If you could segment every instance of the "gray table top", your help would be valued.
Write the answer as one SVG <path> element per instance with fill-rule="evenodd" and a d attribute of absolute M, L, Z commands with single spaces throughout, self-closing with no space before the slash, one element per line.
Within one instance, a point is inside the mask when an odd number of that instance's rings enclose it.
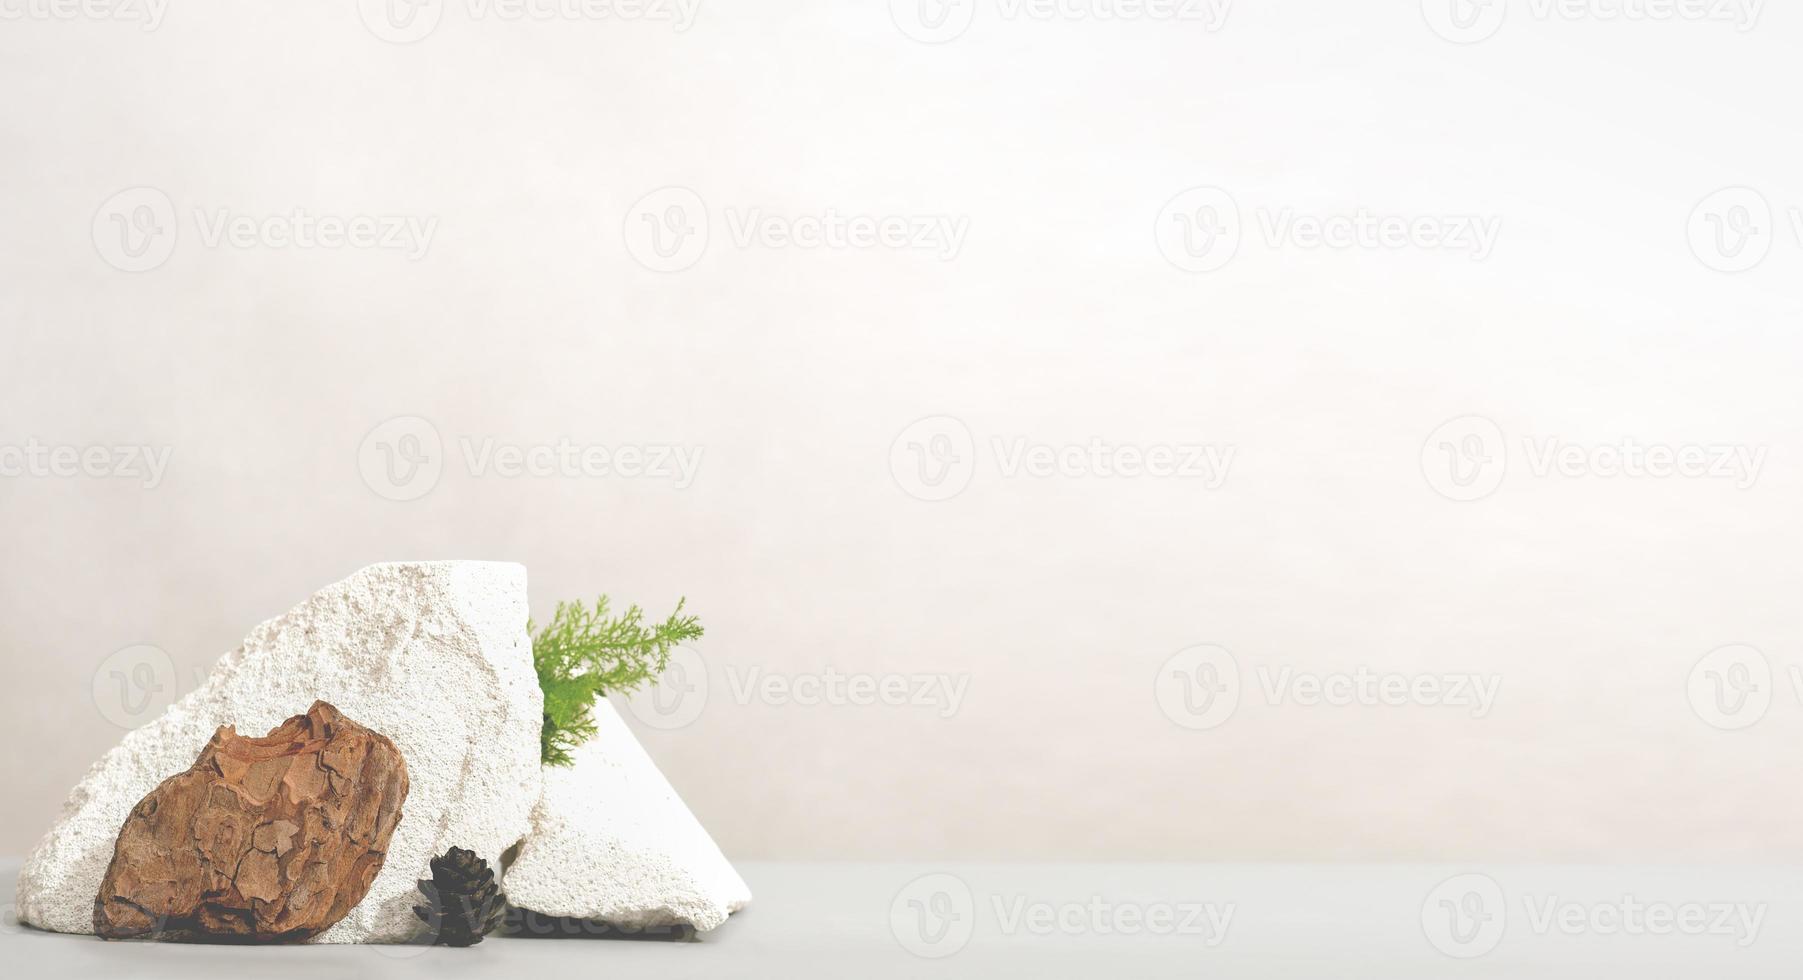
<path fill-rule="evenodd" d="M 254 977 L 258 978 L 531 976 L 696 978 L 769 977 L 1232 977 L 1670 977 L 1795 977 L 1803 961 L 1803 873 L 1789 868 L 1526 867 L 1132 864 L 889 864 L 740 862 L 756 897 L 752 907 L 696 941 L 495 937 L 469 950 L 407 946 L 214 946 L 117 942 L 42 932 L 17 925 L 10 902 L 0 929 L 0 959 L 11 976 L 137 978 Z M 0 862 L 0 893 L 11 899 L 19 861 Z"/>

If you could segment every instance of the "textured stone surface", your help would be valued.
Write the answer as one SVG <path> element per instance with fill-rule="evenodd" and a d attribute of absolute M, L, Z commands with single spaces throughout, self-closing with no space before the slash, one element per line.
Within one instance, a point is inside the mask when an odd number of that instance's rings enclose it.
<path fill-rule="evenodd" d="M 402 818 L 408 783 L 404 760 L 392 741 L 350 720 L 328 703 L 317 700 L 304 715 L 297 715 L 260 738 L 241 737 L 230 725 L 217 730 L 189 770 L 166 779 L 133 808 L 120 833 L 93 909 L 95 932 L 110 938 L 146 937 L 156 939 L 232 938 L 262 941 L 296 941 L 310 938 L 335 923 L 360 902 L 383 865 L 391 835 Z"/>
<path fill-rule="evenodd" d="M 688 924 L 699 930 L 713 929 L 752 900 L 748 887 L 638 743 L 612 706 L 603 699 L 594 706 L 598 734 L 576 750 L 574 766 L 545 768 L 543 796 L 532 814 L 532 832 L 503 879 L 512 904 L 547 915 L 600 920 L 632 929 Z"/>
<path fill-rule="evenodd" d="M 400 942 L 414 934 L 414 881 L 425 873 L 430 858 L 454 845 L 472 849 L 492 863 L 523 836 L 540 787 L 539 735 L 543 700 L 531 665 L 525 569 L 512 563 L 427 562 L 371 565 L 252 631 L 241 648 L 223 657 L 200 688 L 183 697 L 157 719 L 129 733 L 93 767 L 72 793 L 59 819 L 28 859 L 20 876 L 16 902 L 23 922 L 62 932 L 91 933 L 93 904 L 118 833 L 132 807 L 162 780 L 190 765 L 194 750 L 220 726 L 232 723 L 247 731 L 265 731 L 290 715 L 295 707 L 321 698 L 394 742 L 406 760 L 410 783 L 406 818 L 391 838 L 384 866 L 362 902 L 316 941 L 333 942 Z"/>

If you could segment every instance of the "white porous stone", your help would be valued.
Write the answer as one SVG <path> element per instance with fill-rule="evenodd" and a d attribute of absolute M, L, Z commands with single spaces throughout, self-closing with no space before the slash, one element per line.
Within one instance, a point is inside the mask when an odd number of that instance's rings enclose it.
<path fill-rule="evenodd" d="M 543 796 L 533 813 L 531 834 L 503 880 L 511 904 L 547 915 L 599 920 L 634 930 L 684 924 L 702 931 L 713 929 L 751 901 L 750 890 L 631 733 L 611 704 L 602 698 L 594 706 L 597 734 L 573 752 L 572 767 L 545 767 Z"/>
<path fill-rule="evenodd" d="M 315 942 L 399 942 L 414 934 L 415 879 L 429 875 L 428 859 L 454 845 L 474 850 L 493 864 L 525 834 L 539 789 L 542 696 L 531 661 L 525 568 L 511 563 L 450 561 L 375 565 L 365 568 L 252 631 L 239 649 L 222 657 L 203 684 L 106 753 L 72 792 L 59 819 L 28 859 L 18 879 L 17 903 L 22 921 L 48 930 L 91 934 L 93 904 L 122 824 L 133 806 L 164 779 L 188 768 L 219 725 L 233 725 L 242 734 L 259 735 L 321 698 L 395 743 L 404 756 L 411 786 L 382 868 L 362 902 Z"/>

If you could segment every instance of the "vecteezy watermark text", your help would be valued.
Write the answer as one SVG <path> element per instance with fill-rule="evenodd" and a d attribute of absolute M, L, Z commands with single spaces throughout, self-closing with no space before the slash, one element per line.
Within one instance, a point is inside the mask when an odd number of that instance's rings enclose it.
<path fill-rule="evenodd" d="M 31 437 L 20 444 L 0 444 L 0 478 L 105 479 L 136 480 L 146 490 L 155 490 L 165 478 L 173 451 L 173 446 L 133 445 L 65 445 L 47 444 Z"/>
<path fill-rule="evenodd" d="M 358 0 L 359 13 L 367 29 L 377 38 L 394 44 L 407 44 L 423 40 L 437 29 L 448 6 L 461 7 L 467 22 L 644 22 L 668 24 L 675 33 L 685 32 L 695 23 L 702 0 Z"/>
<path fill-rule="evenodd" d="M 1477 721 L 1486 718 L 1496 705 L 1502 686 L 1501 675 L 1477 673 L 1386 671 L 1359 665 L 1348 671 L 1313 672 L 1300 670 L 1289 664 L 1261 664 L 1255 668 L 1253 690 L 1267 707 L 1292 706 L 1302 708 L 1417 708 L 1454 709 Z M 1239 659 L 1220 645 L 1202 644 L 1177 651 L 1160 664 L 1154 680 L 1155 700 L 1168 719 L 1181 727 L 1204 731 L 1229 722 L 1241 705 L 1244 692 Z"/>
<path fill-rule="evenodd" d="M 1234 0 L 993 0 L 993 10 L 983 15 L 1006 24 L 1025 22 L 1085 22 L 1108 23 L 1135 22 L 1199 26 L 1204 32 L 1217 32 L 1226 26 Z M 966 32 L 979 15 L 980 0 L 890 0 L 890 17 L 899 31 L 910 39 L 929 44 L 948 43 Z"/>
<path fill-rule="evenodd" d="M 1047 442 L 1020 435 L 996 435 L 987 440 L 987 462 L 996 476 L 1004 480 L 1097 479 L 1173 479 L 1194 481 L 1204 490 L 1216 490 L 1226 482 L 1237 454 L 1235 446 L 1191 443 L 1122 443 L 1095 437 L 1076 443 Z M 968 425 L 953 416 L 929 416 L 907 426 L 892 441 L 889 457 L 891 475 L 902 490 L 915 499 L 940 502 L 959 495 L 970 484 L 985 460 Z"/>
<path fill-rule="evenodd" d="M 467 434 L 457 437 L 455 455 L 471 478 L 528 479 L 619 479 L 668 481 L 676 490 L 688 489 L 697 477 L 704 452 L 703 446 L 659 443 L 584 443 L 563 436 L 547 442 L 516 442 Z M 415 416 L 402 416 L 386 421 L 368 433 L 358 447 L 357 464 L 367 487 L 386 499 L 410 502 L 434 490 L 442 476 L 447 456 L 438 428 L 428 420 Z"/>
<path fill-rule="evenodd" d="M 595 445 L 574 443 L 566 437 L 552 443 L 526 444 L 502 443 L 491 437 L 476 438 L 465 436 L 457 440 L 466 470 L 472 477 L 527 478 L 604 478 L 608 477 L 670 479 L 677 489 L 685 489 L 693 483 L 701 462 L 703 447 L 674 445 Z"/>
<path fill-rule="evenodd" d="M 1757 942 L 1770 905 L 1766 902 L 1673 899 L 1665 896 L 1646 897 L 1624 888 L 1604 898 L 1577 898 L 1567 891 L 1537 888 L 1524 890 L 1518 895 L 1521 917 L 1517 920 L 1535 935 L 1615 937 L 1633 941 L 1680 937 L 1721 940 L 1740 949 Z M 1452 876 L 1431 888 L 1419 909 L 1423 934 L 1434 948 L 1452 958 L 1471 959 L 1488 955 L 1502 943 L 1511 923 L 1509 904 L 1502 885 L 1491 874 L 1467 873 Z"/>
<path fill-rule="evenodd" d="M 402 252 L 410 262 L 425 256 L 437 228 L 438 218 L 409 215 L 353 215 L 345 217 L 315 214 L 299 207 L 286 214 L 252 215 L 236 213 L 226 208 L 212 209 L 195 208 L 193 215 L 202 245 L 210 249 L 225 246 L 238 249 L 269 248 L 386 250 Z"/>
<path fill-rule="evenodd" d="M 959 215 L 846 212 L 831 206 L 799 213 L 755 207 L 727 206 L 722 215 L 730 244 L 738 250 L 871 250 L 925 253 L 946 262 L 958 258 L 971 225 L 968 217 Z M 686 187 L 664 187 L 642 196 L 626 213 L 621 230 L 628 253 L 643 266 L 656 272 L 677 272 L 691 267 L 705 255 L 716 223 L 701 195 Z"/>
<path fill-rule="evenodd" d="M 725 214 L 731 240 L 736 248 L 863 249 L 910 249 L 928 252 L 948 261 L 957 258 L 969 228 L 969 217 L 942 215 L 889 215 L 843 214 L 829 206 L 819 214 L 787 215 L 768 213 L 759 207 L 745 209 L 727 208 Z"/>
<path fill-rule="evenodd" d="M 733 702 L 743 706 L 756 702 L 772 706 L 793 705 L 920 707 L 932 709 L 939 717 L 951 717 L 960 709 L 971 679 L 968 674 L 926 673 L 901 674 L 895 673 L 841 672 L 830 666 L 821 671 L 796 674 L 769 672 L 760 667 L 742 668 L 730 664 L 725 669 Z"/>
<path fill-rule="evenodd" d="M 1536 479 L 1560 478 L 1569 479 L 1595 478 L 1716 480 L 1742 491 L 1756 485 L 1768 455 L 1768 447 L 1743 444 L 1648 443 L 1632 437 L 1592 442 L 1568 440 L 1558 436 L 1523 436 L 1517 451 L 1529 474 Z M 1501 486 L 1511 466 L 1510 444 L 1499 425 L 1485 416 L 1470 415 L 1450 420 L 1431 432 L 1421 447 L 1420 466 L 1424 479 L 1435 492 L 1455 501 L 1474 501 L 1489 496 Z"/>
<path fill-rule="evenodd" d="M 1540 22 L 1651 23 L 1672 22 L 1729 25 L 1737 32 L 1745 33 L 1756 28 L 1766 0 L 1512 0 L 1421 0 L 1422 17 L 1433 31 L 1445 40 L 1460 44 L 1474 44 L 1496 36 L 1510 17 L 1518 13 Z"/>
<path fill-rule="evenodd" d="M 1204 949 L 1215 949 L 1227 940 L 1238 906 L 1231 902 L 1180 900 L 1143 900 L 1092 894 L 1080 899 L 1029 895 L 1021 892 L 991 892 L 981 904 L 970 886 L 962 877 L 944 872 L 921 875 L 900 888 L 890 902 L 889 917 L 892 935 L 904 950 L 926 959 L 941 959 L 962 951 L 981 930 L 988 936 L 1131 936 L 1179 938 L 1192 941 Z M 986 923 L 980 912 L 989 912 Z"/>
<path fill-rule="evenodd" d="M 1267 250 L 1388 251 L 1420 251 L 1455 255 L 1482 262 L 1494 254 L 1502 229 L 1502 216 L 1474 214 L 1412 214 L 1378 211 L 1364 206 L 1330 211 L 1305 211 L 1292 206 L 1260 205 L 1254 209 L 1252 227 Z M 1185 272 L 1211 272 L 1223 268 L 1240 254 L 1246 230 L 1239 198 L 1219 187 L 1194 187 L 1173 196 L 1158 213 L 1155 226 L 1155 245 L 1168 262 Z"/>
<path fill-rule="evenodd" d="M 0 0 L 0 21 L 70 22 L 75 21 L 104 21 L 139 24 L 142 31 L 149 32 L 157 30 L 161 25 L 169 5 L 169 0 Z"/>
<path fill-rule="evenodd" d="M 770 669 L 764 666 L 727 663 L 722 667 L 728 699 L 736 706 L 760 705 L 782 708 L 866 708 L 926 711 L 939 718 L 950 718 L 960 710 L 972 679 L 969 673 L 844 671 L 830 665 L 818 670 L 795 671 Z M 633 694 L 625 704 L 635 717 L 650 727 L 668 730 L 693 724 L 706 707 L 716 686 L 709 663 L 691 648 L 678 647 L 654 684 Z"/>
<path fill-rule="evenodd" d="M 299 206 L 286 212 L 253 214 L 222 207 L 193 207 L 189 213 L 196 238 L 205 249 L 259 249 L 340 250 L 399 253 L 411 262 L 427 254 L 438 227 L 437 217 L 400 214 L 337 214 Z M 181 221 L 173 200 L 155 187 L 135 187 L 114 194 L 95 212 L 90 233 L 97 252 L 109 265 L 126 272 L 146 272 L 160 267 L 172 256 L 180 236 Z"/>

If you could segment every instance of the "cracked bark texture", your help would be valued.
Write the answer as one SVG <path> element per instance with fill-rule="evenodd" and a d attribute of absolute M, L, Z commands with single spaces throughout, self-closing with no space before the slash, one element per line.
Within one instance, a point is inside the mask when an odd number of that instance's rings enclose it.
<path fill-rule="evenodd" d="M 382 866 L 409 787 L 404 757 L 389 739 L 345 717 L 333 705 L 317 700 L 306 713 L 289 719 L 260 739 L 239 736 L 231 725 L 218 728 L 190 769 L 164 781 L 134 807 L 120 832 L 93 909 L 94 930 L 103 937 L 197 941 L 300 942 L 327 929 L 361 901 Z"/>

